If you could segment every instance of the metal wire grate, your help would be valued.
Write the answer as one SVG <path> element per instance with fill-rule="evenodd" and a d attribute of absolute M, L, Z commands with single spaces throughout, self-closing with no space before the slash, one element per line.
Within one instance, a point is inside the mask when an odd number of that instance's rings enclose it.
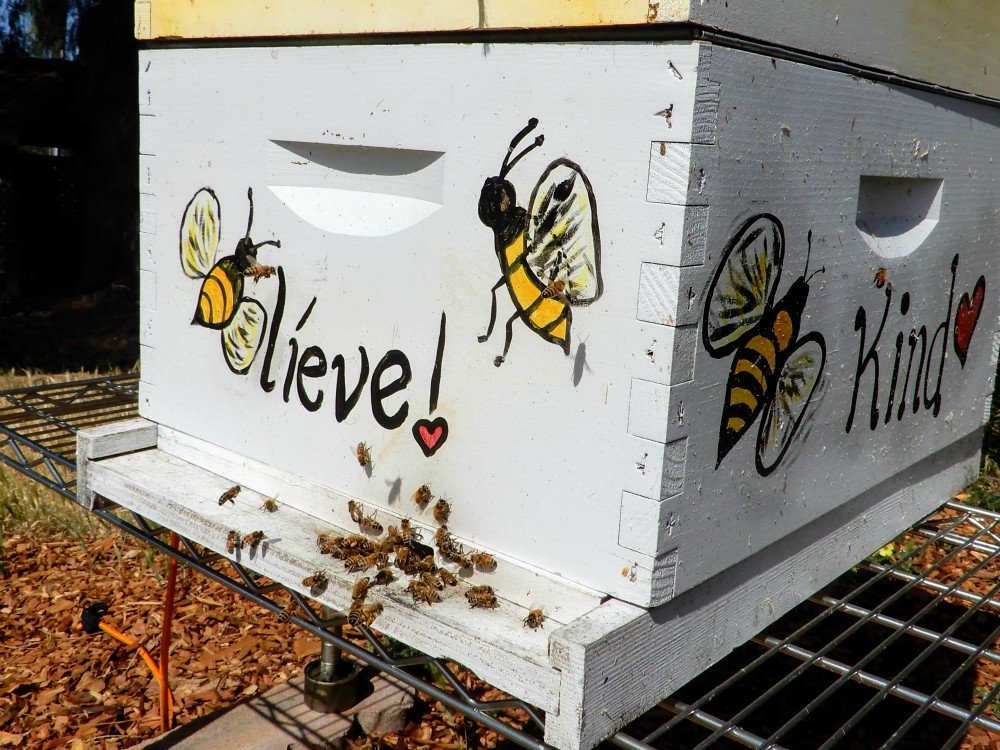
<path fill-rule="evenodd" d="M 608 740 L 627 750 L 666 750 L 670 748 L 830 748 L 955 747 L 965 738 L 995 747 L 1000 740 L 1000 723 L 992 712 L 1000 703 L 1000 667 L 993 682 L 977 676 L 983 665 L 1000 665 L 1000 514 L 946 502 L 941 511 L 912 527 L 879 562 L 865 561 L 839 578 Z M 290 596 L 297 608 L 292 620 L 308 631 L 532 750 L 547 748 L 537 737 L 544 721 L 540 713 L 520 701 L 476 702 L 444 661 L 421 655 L 395 659 L 376 635 L 366 630 L 367 649 L 332 633 L 309 600 L 188 541 L 175 550 L 162 540 L 166 530 L 135 514 L 127 519 L 109 502 L 95 511 L 113 524 L 277 613 Z M 75 431 L 136 415 L 138 375 L 125 375 L 0 392 L 0 460 L 68 497 L 74 497 Z M 433 664 L 446 679 L 450 691 L 424 681 L 406 669 L 417 664 Z M 496 714 L 513 707 L 529 711 L 529 725 L 524 732 L 505 724 Z"/>

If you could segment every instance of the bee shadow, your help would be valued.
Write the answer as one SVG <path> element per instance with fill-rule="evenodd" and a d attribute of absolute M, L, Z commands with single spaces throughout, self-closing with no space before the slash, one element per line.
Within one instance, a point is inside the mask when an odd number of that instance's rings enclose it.
<path fill-rule="evenodd" d="M 593 372 L 586 362 L 586 341 L 579 343 L 574 359 L 573 374 L 573 383 L 574 387 L 578 386 L 582 380 L 584 372 Z"/>
<path fill-rule="evenodd" d="M 400 498 L 401 493 L 402 477 L 398 477 L 391 482 L 387 481 L 385 483 L 389 489 L 387 497 L 387 504 L 395 504 Z"/>

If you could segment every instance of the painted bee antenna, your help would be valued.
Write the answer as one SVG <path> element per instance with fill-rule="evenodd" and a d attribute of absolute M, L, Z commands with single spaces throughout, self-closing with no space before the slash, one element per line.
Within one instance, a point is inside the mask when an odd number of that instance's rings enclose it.
<path fill-rule="evenodd" d="M 811 274 L 807 276 L 809 261 L 811 255 L 812 235 L 812 230 L 809 230 L 807 234 L 807 255 L 806 266 L 804 272 L 805 279 L 807 284 L 814 276 L 820 273 L 825 273 L 825 265 L 818 269 Z"/>
<path fill-rule="evenodd" d="M 269 240 L 267 241 L 263 241 L 252 245 L 251 248 L 254 252 L 258 249 L 263 246 L 270 245 L 280 249 L 281 245 L 280 240 Z"/>
<path fill-rule="evenodd" d="M 541 146 L 544 140 L 544 135 L 540 135 L 535 138 L 532 144 L 528 146 L 511 161 L 511 157 L 516 147 L 527 134 L 537 127 L 538 123 L 537 118 L 531 118 L 526 127 L 516 134 L 509 145 L 507 153 L 502 164 L 499 176 L 503 179 L 509 171 L 515 166 L 517 162 L 533 149 Z"/>
<path fill-rule="evenodd" d="M 249 213 L 247 229 L 245 237 L 249 237 L 252 226 L 253 221 L 253 217 L 254 207 L 253 200 L 252 187 L 248 187 Z"/>

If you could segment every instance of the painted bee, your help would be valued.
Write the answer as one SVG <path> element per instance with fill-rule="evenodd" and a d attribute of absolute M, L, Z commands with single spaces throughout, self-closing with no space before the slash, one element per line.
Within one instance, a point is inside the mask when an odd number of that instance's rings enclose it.
<path fill-rule="evenodd" d="M 415 503 L 423 509 L 433 498 L 429 485 L 425 483 L 417 489 L 413 496 Z"/>
<path fill-rule="evenodd" d="M 543 625 L 546 618 L 541 608 L 531 609 L 523 621 L 523 626 L 533 629 L 537 629 L 544 626 Z"/>
<path fill-rule="evenodd" d="M 225 491 L 219 498 L 218 503 L 221 506 L 228 502 L 234 503 L 235 497 L 241 492 L 241 488 L 238 484 Z"/>
<path fill-rule="evenodd" d="M 441 524 L 446 524 L 449 519 L 451 511 L 451 507 L 449 502 L 443 498 L 438 500 L 433 509 L 433 515 L 436 521 Z"/>
<path fill-rule="evenodd" d="M 242 534 L 237 530 L 230 530 L 227 535 L 226 542 L 226 551 L 230 554 L 234 554 L 236 550 L 240 545 Z"/>
<path fill-rule="evenodd" d="M 244 273 L 257 266 L 257 250 L 265 244 L 280 248 L 280 242 L 274 239 L 254 244 L 249 236 L 253 221 L 253 195 L 250 187 L 247 193 L 250 206 L 246 235 L 238 241 L 234 253 L 215 261 L 220 236 L 221 208 L 215 193 L 210 188 L 202 188 L 196 192 L 185 208 L 180 230 L 180 259 L 183 272 L 190 278 L 203 279 L 192 323 L 221 332 L 221 341 L 225 362 L 234 373 L 245 374 L 250 368 L 266 329 L 267 315 L 262 305 L 253 298 L 244 296 Z"/>
<path fill-rule="evenodd" d="M 316 588 L 324 586 L 328 583 L 328 578 L 327 574 L 321 571 L 316 571 L 316 572 L 307 577 L 302 580 L 302 586 L 310 588 Z"/>
<path fill-rule="evenodd" d="M 495 558 L 490 554 L 480 551 L 471 553 L 471 559 L 474 565 L 484 570 L 495 570 L 497 566 Z"/>
<path fill-rule="evenodd" d="M 263 540 L 266 536 L 262 530 L 258 530 L 245 535 L 242 539 L 240 544 L 241 548 L 248 547 L 253 551 Z"/>
<path fill-rule="evenodd" d="M 499 603 L 492 588 L 487 585 L 479 585 L 471 588 L 464 593 L 469 603 L 471 608 L 483 608 L 494 609 L 498 607 Z"/>
<path fill-rule="evenodd" d="M 371 466 L 370 446 L 369 446 L 363 442 L 359 442 L 355 449 L 355 454 L 359 464 L 361 467 L 366 468 Z"/>
<path fill-rule="evenodd" d="M 801 320 L 809 292 L 808 251 L 805 270 L 776 304 L 774 299 L 782 269 L 785 243 L 782 225 L 774 215 L 762 214 L 747 220 L 729 242 L 708 291 L 702 328 L 703 344 L 713 358 L 724 358 L 735 352 L 730 369 L 720 427 L 717 466 L 761 415 L 755 462 L 758 473 L 765 477 L 776 468 L 790 445 L 823 372 L 826 354 L 825 340 L 818 331 L 799 337 Z M 807 239 L 811 252 L 811 230 Z"/>
<path fill-rule="evenodd" d="M 371 580 L 369 577 L 364 577 L 355 582 L 352 592 L 352 599 L 356 601 L 365 599 L 368 591 Z"/>
<path fill-rule="evenodd" d="M 495 249 L 502 275 L 491 291 L 491 314 L 486 334 L 477 338 L 482 343 L 489 339 L 496 321 L 497 306 L 496 291 L 505 284 L 516 311 L 507 322 L 503 353 L 493 361 L 498 368 L 503 362 L 511 344 L 513 323 L 519 317 L 533 331 L 546 341 L 556 344 L 569 354 L 572 317 L 571 306 L 588 306 L 601 296 L 603 288 L 600 266 L 600 239 L 595 200 L 590 182 L 578 165 L 564 158 L 551 162 L 536 183 L 526 209 L 518 206 L 515 190 L 507 175 L 522 158 L 544 142 L 542 134 L 511 159 L 516 147 L 539 123 L 533 118 L 511 141 L 497 177 L 486 178 L 478 203 L 479 219 L 494 232 Z"/>
<path fill-rule="evenodd" d="M 265 498 L 263 504 L 259 507 L 269 513 L 273 513 L 278 511 L 278 504 L 274 498 Z"/>

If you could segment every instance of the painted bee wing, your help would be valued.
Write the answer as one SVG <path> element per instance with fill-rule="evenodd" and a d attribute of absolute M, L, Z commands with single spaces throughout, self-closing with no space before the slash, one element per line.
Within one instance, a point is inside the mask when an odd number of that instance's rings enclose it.
<path fill-rule="evenodd" d="M 702 330 L 704 346 L 715 357 L 725 356 L 733 350 L 741 336 L 758 323 L 772 304 L 781 270 L 784 250 L 784 234 L 780 221 L 771 214 L 763 214 L 754 217 L 745 223 L 730 241 L 710 287 L 706 303 Z"/>
<path fill-rule="evenodd" d="M 218 199 L 210 188 L 201 188 L 194 195 L 185 208 L 180 230 L 180 258 L 183 271 L 190 278 L 205 277 L 213 265 L 216 252 L 218 246 L 221 221 L 221 210 Z"/>
<path fill-rule="evenodd" d="M 560 292 L 572 305 L 583 306 L 590 304 L 601 296 L 603 289 L 600 267 L 600 240 L 594 195 L 589 181 L 577 164 L 565 159 L 559 159 L 550 164 L 537 183 L 530 198 L 528 226 L 526 232 L 526 257 L 528 265 L 543 287 L 557 282 L 563 284 Z"/>
<path fill-rule="evenodd" d="M 222 347 L 225 359 L 231 370 L 237 374 L 244 374 L 249 370 L 266 330 L 267 322 L 267 315 L 262 305 L 252 298 L 244 297 L 238 302 L 238 308 L 229 324 L 221 332 Z"/>
<path fill-rule="evenodd" d="M 772 398 L 764 409 L 756 449 L 756 464 L 758 472 L 763 476 L 770 474 L 782 459 L 798 429 L 807 407 L 824 370 L 826 352 L 824 338 L 817 331 L 802 338 L 794 347 L 780 372 Z"/>

